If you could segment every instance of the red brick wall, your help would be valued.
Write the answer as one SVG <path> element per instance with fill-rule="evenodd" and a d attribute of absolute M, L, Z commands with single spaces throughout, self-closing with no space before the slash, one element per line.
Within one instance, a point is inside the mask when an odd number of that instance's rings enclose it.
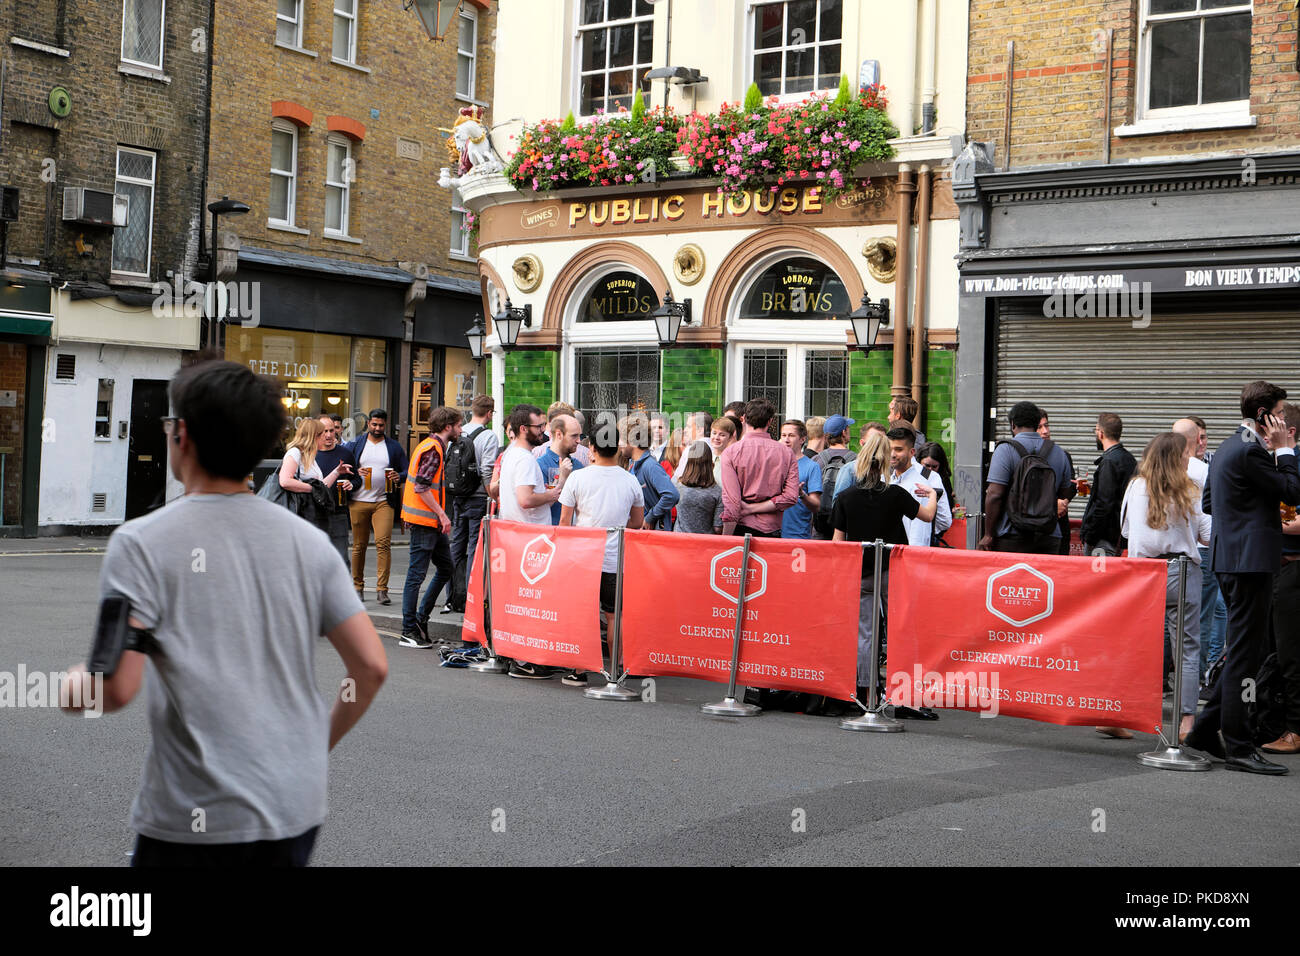
<path fill-rule="evenodd" d="M 1107 28 L 1114 28 L 1111 128 L 1135 121 L 1137 82 L 1139 0 L 971 0 L 970 21 L 967 126 L 972 139 L 996 142 L 999 168 L 1005 158 L 1004 130 L 1007 42 L 1015 39 L 1011 144 L 1012 166 L 1102 160 L 1108 131 L 1104 128 L 1105 48 L 1102 36 Z M 1226 152 L 1271 152 L 1300 145 L 1300 76 L 1296 69 L 1297 12 L 1294 0 L 1255 0 L 1252 27 L 1250 100 L 1256 128 L 1176 133 L 1110 139 L 1113 162 L 1143 156 Z"/>

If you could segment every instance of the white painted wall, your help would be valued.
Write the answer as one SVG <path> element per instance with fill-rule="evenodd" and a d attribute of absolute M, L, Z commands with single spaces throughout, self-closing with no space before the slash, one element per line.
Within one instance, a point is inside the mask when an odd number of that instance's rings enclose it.
<path fill-rule="evenodd" d="M 119 437 L 119 422 L 130 422 L 133 379 L 170 380 L 180 368 L 180 350 L 62 341 L 53 344 L 48 352 L 45 411 L 38 513 L 38 525 L 116 525 L 125 520 L 128 439 Z M 94 438 L 94 429 L 98 384 L 103 377 L 115 381 L 109 440 Z M 66 353 L 76 355 L 76 378 L 71 382 L 55 380 L 57 354 Z M 106 511 L 91 512 L 93 493 L 107 493 Z M 180 487 L 168 473 L 168 499 L 180 494 Z"/>

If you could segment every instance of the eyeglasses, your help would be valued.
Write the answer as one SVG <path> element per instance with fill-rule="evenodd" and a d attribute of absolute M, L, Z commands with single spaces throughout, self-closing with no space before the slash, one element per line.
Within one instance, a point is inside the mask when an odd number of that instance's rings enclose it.
<path fill-rule="evenodd" d="M 547 423 L 539 423 L 537 424 L 530 424 L 525 427 L 532 429 L 545 429 Z"/>
<path fill-rule="evenodd" d="M 174 430 L 176 422 L 180 419 L 174 416 L 161 417 L 162 430 L 163 429 L 165 435 L 171 436 Z"/>

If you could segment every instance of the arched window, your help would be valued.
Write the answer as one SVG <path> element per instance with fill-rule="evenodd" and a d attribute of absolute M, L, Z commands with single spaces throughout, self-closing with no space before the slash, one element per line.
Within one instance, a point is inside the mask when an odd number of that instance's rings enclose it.
<path fill-rule="evenodd" d="M 649 282 L 637 273 L 629 271 L 616 271 L 603 276 L 597 280 L 579 303 L 576 320 L 580 323 L 650 319 L 652 311 L 660 305 L 658 296 Z"/>
<path fill-rule="evenodd" d="M 818 260 L 807 257 L 791 257 L 777 261 L 760 273 L 747 289 L 740 305 L 738 319 L 774 319 L 781 320 L 838 319 L 846 317 L 853 307 L 843 283 L 832 269 Z"/>

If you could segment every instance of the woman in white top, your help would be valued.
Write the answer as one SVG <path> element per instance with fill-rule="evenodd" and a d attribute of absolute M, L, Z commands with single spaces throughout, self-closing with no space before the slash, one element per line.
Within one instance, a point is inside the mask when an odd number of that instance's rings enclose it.
<path fill-rule="evenodd" d="M 1184 635 L 1179 737 L 1181 742 L 1192 726 L 1197 706 L 1200 645 L 1200 554 L 1197 543 L 1209 545 L 1211 518 L 1202 512 L 1200 491 L 1187 472 L 1191 449 L 1182 435 L 1168 431 L 1156 436 L 1145 450 L 1137 472 L 1125 492 L 1121 509 L 1121 532 L 1128 540 L 1129 557 L 1168 559 L 1165 629 L 1167 641 L 1176 640 L 1179 591 L 1178 556 L 1187 556 L 1197 570 L 1195 574 L 1189 569 L 1183 612 Z"/>
<path fill-rule="evenodd" d="M 279 481 L 284 491 L 297 492 L 311 492 L 312 488 L 306 479 L 318 479 L 331 488 L 341 475 L 351 471 L 351 466 L 342 462 L 328 475 L 323 475 L 315 459 L 318 451 L 323 450 L 327 437 L 326 427 L 317 419 L 307 418 L 302 421 L 284 456 L 279 472 Z M 351 484 L 345 480 L 342 487 L 346 490 L 351 490 Z M 314 515 L 317 509 L 313 506 L 308 513 Z M 313 521 L 321 527 L 320 520 Z"/>

